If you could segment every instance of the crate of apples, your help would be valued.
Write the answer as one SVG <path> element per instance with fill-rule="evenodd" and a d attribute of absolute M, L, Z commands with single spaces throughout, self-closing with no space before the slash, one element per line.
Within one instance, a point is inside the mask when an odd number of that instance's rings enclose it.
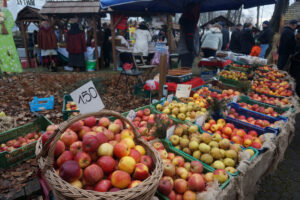
<path fill-rule="evenodd" d="M 276 117 L 280 116 L 274 109 L 273 107 L 268 107 L 266 108 L 262 106 L 260 106 L 257 104 L 253 104 L 253 105 L 242 102 L 240 103 L 238 103 L 240 107 L 247 109 L 252 110 L 256 112 L 260 112 L 260 113 L 268 115 L 276 118 Z"/>
<path fill-rule="evenodd" d="M 186 200 L 196 200 L 196 194 L 200 193 L 205 191 L 208 184 L 216 180 L 221 184 L 229 181 L 229 177 L 224 169 L 214 170 L 208 169 L 202 165 L 199 161 L 184 157 L 179 154 L 174 150 L 170 149 L 166 149 L 162 143 L 158 142 L 153 144 L 159 152 L 164 163 L 163 176 L 160 181 L 158 186 L 159 196 L 167 197 L 171 200 L 181 199 Z M 225 183 L 223 187 L 227 186 Z"/>
<path fill-rule="evenodd" d="M 73 101 L 68 101 L 66 104 L 66 111 L 74 111 L 78 110 L 78 108 L 75 102 Z"/>
<path fill-rule="evenodd" d="M 286 98 L 271 97 L 265 96 L 267 95 L 259 94 L 254 92 L 250 92 L 249 95 L 250 98 L 254 100 L 269 104 L 273 105 L 284 106 L 289 106 L 291 105 L 290 101 Z"/>
<path fill-rule="evenodd" d="M 230 99 L 234 97 L 235 96 L 239 96 L 240 94 L 240 92 L 239 91 L 235 91 L 231 89 L 226 90 L 222 90 L 221 94 L 215 91 L 211 91 L 208 87 L 204 87 L 200 89 L 193 95 L 193 98 L 197 98 L 199 96 L 205 96 L 205 97 L 209 96 L 213 98 L 220 99 L 218 100 L 225 99 Z"/>
<path fill-rule="evenodd" d="M 252 86 L 252 90 L 253 90 L 260 93 L 274 96 L 287 97 L 292 96 L 293 94 L 292 90 L 288 89 L 289 87 L 289 85 L 281 85 L 277 83 L 268 83 L 263 81 L 257 82 L 256 80 Z"/>
<path fill-rule="evenodd" d="M 149 156 L 143 146 L 136 144 L 134 137 L 134 133 L 121 120 L 117 119 L 112 122 L 106 117 L 97 119 L 93 116 L 74 122 L 61 136 L 55 146 L 54 153 L 54 167 L 60 177 L 75 187 L 102 192 L 113 192 L 134 187 L 150 176 L 154 167 L 154 163 L 151 156 Z M 48 140 L 54 131 L 48 131 L 40 138 L 43 145 Z"/>
<path fill-rule="evenodd" d="M 224 70 L 220 72 L 219 75 L 220 76 L 221 76 L 227 79 L 230 79 L 238 81 L 239 80 L 247 80 L 248 78 L 246 74 L 247 73 L 235 71 L 230 71 Z"/>
<path fill-rule="evenodd" d="M 217 122 L 214 119 L 210 120 L 202 126 L 203 130 L 213 134 L 211 138 L 224 138 L 223 140 L 229 141 L 229 140 L 235 144 L 241 145 L 246 148 L 251 146 L 252 147 L 256 149 L 261 149 L 263 144 L 262 135 L 258 136 L 258 133 L 259 134 L 257 130 L 253 130 L 250 128 L 244 129 L 240 128 L 243 126 L 237 124 L 231 123 L 226 122 L 224 119 L 218 119 Z"/>

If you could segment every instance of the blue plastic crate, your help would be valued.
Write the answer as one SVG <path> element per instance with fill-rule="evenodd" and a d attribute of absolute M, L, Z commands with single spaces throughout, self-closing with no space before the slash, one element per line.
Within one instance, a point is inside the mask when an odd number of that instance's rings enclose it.
<path fill-rule="evenodd" d="M 54 107 L 54 96 L 52 95 L 49 97 L 43 98 L 39 98 L 35 96 L 31 102 L 29 103 L 31 112 L 33 112 L 45 110 L 52 110 Z"/>

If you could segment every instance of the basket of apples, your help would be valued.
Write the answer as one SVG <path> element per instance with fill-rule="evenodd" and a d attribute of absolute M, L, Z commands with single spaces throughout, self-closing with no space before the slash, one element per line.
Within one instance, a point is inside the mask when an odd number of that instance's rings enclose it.
<path fill-rule="evenodd" d="M 49 185 L 57 199 L 108 199 L 112 200 L 123 199 L 139 199 L 144 200 L 152 198 L 155 192 L 163 172 L 163 164 L 159 154 L 149 143 L 143 140 L 137 130 L 130 121 L 117 112 L 107 110 L 103 110 L 98 112 L 78 115 L 60 124 L 56 130 L 52 132 L 46 132 L 38 142 L 36 148 L 36 153 L 39 166 L 48 182 Z M 114 122 L 109 121 L 108 116 L 116 118 Z"/>

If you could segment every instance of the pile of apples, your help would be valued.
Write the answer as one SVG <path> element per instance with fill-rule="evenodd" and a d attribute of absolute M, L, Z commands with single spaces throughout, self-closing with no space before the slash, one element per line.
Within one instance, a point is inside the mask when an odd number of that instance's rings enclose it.
<path fill-rule="evenodd" d="M 206 108 L 202 107 L 200 105 L 193 102 L 190 102 L 187 104 L 179 102 L 178 102 L 174 100 L 170 103 L 167 101 L 165 101 L 163 105 L 159 104 L 156 105 L 156 109 L 163 112 L 165 114 L 170 115 L 173 117 L 183 121 L 187 120 L 193 122 L 200 116 L 204 115 L 206 112 Z"/>
<path fill-rule="evenodd" d="M 255 81 L 252 85 L 252 89 L 257 92 L 270 95 L 277 96 L 292 96 L 293 93 L 292 90 L 288 89 L 290 87 L 288 83 L 285 84 L 283 81 L 283 83 L 279 83 L 260 81 Z"/>
<path fill-rule="evenodd" d="M 234 64 L 230 64 L 234 67 L 245 68 L 247 69 L 252 68 L 250 65 L 243 64 L 239 65 L 241 64 L 232 63 Z"/>
<path fill-rule="evenodd" d="M 123 124 L 121 120 L 117 119 L 112 123 L 106 116 L 99 119 L 92 116 L 82 120 L 80 120 L 71 125 L 61 136 L 55 146 L 54 153 L 54 167 L 60 177 L 75 187 L 102 192 L 113 192 L 128 188 L 131 188 L 139 184 L 148 177 L 149 177 L 154 166 L 154 162 L 150 156 L 146 155 L 146 151 L 144 147 L 135 143 L 133 131 L 127 127 L 127 124 Z M 40 138 L 43 144 L 48 140 L 54 131 L 48 131 Z"/>
<path fill-rule="evenodd" d="M 203 167 L 202 163 L 198 161 L 186 162 L 182 156 L 175 154 L 171 152 L 167 152 L 165 148 L 162 143 L 156 141 L 153 145 L 159 152 L 164 164 L 163 176 L 159 182 L 158 191 L 166 196 L 171 200 L 176 200 L 180 199 L 185 200 L 196 200 L 196 193 L 205 191 L 207 184 L 216 180 L 220 183 L 224 183 L 228 179 L 228 175 L 224 169 L 218 169 L 213 172 L 203 173 Z"/>
<path fill-rule="evenodd" d="M 155 123 L 155 117 L 162 120 L 162 121 L 167 124 L 168 122 L 170 127 L 171 126 L 173 125 L 173 120 L 169 118 L 167 114 L 151 114 L 151 112 L 149 108 L 145 108 L 144 110 L 139 110 L 136 112 L 136 116 L 132 121 L 133 125 L 137 128 L 138 128 L 139 133 L 141 134 L 144 140 L 149 141 L 150 141 L 156 138 L 154 137 L 153 133 L 154 133 L 156 129 Z M 149 127 L 150 125 L 151 127 L 151 128 Z"/>
<path fill-rule="evenodd" d="M 242 121 L 248 123 L 252 124 L 256 126 L 258 126 L 262 128 L 263 128 L 267 127 L 272 126 L 278 123 L 278 121 L 273 122 L 275 123 L 270 123 L 268 120 L 256 119 L 252 117 L 248 117 L 248 119 L 246 116 L 238 114 L 234 108 L 230 108 L 230 113 L 229 111 L 228 117 Z"/>
<path fill-rule="evenodd" d="M 75 102 L 73 101 L 68 101 L 66 104 L 66 111 L 77 110 L 78 110 L 78 108 Z"/>
<path fill-rule="evenodd" d="M 235 80 L 246 80 L 248 79 L 246 73 L 242 72 L 234 71 L 222 70 L 219 74 L 219 75 L 224 77 L 225 78 Z"/>
<path fill-rule="evenodd" d="M 204 87 L 200 89 L 193 95 L 193 98 L 197 98 L 199 95 L 199 97 L 204 96 L 209 96 L 213 98 L 220 99 L 218 100 L 225 99 L 230 99 L 234 97 L 235 96 L 239 96 L 240 94 L 240 92 L 239 91 L 235 91 L 231 89 L 226 90 L 222 90 L 222 93 L 220 94 L 216 92 L 212 92 L 208 87 Z"/>
<path fill-rule="evenodd" d="M 265 95 L 258 94 L 254 92 L 250 92 L 249 97 L 254 100 L 269 104 L 273 105 L 286 106 L 291 105 L 290 101 L 286 98 L 281 98 L 269 97 Z"/>
<path fill-rule="evenodd" d="M 194 127 L 190 126 L 188 133 L 186 135 L 186 131 L 182 131 L 187 127 L 184 125 L 180 125 L 175 128 L 174 134 L 170 138 L 171 143 L 177 148 L 199 160 L 207 164 L 216 169 L 224 169 L 232 174 L 236 172 L 235 166 L 236 167 L 238 163 L 238 153 L 242 150 L 240 145 L 235 144 L 231 144 L 228 139 L 223 139 L 220 134 L 215 134 L 212 136 L 207 133 L 200 134 L 196 131 L 194 133 Z"/>
<path fill-rule="evenodd" d="M 253 147 L 257 149 L 261 148 L 263 143 L 262 139 L 262 135 L 258 137 L 258 133 L 256 131 L 252 130 L 248 131 L 248 134 L 245 130 L 236 128 L 233 123 L 228 123 L 223 119 L 218 119 L 217 122 L 214 120 L 210 120 L 202 126 L 203 130 L 209 132 L 209 133 L 213 133 L 212 138 L 216 138 L 220 136 L 217 135 L 219 135 L 226 140 L 229 141 L 229 140 L 234 143 L 240 145 L 242 145 L 247 148 L 248 147 Z M 249 152 L 251 156 L 255 153 L 250 151 L 252 150 L 250 149 L 245 150 Z"/>
<path fill-rule="evenodd" d="M 273 71 L 273 68 L 267 65 L 265 66 L 260 66 L 259 65 L 258 70 L 269 71 Z"/>
<path fill-rule="evenodd" d="M 280 79 L 286 76 L 285 74 L 280 72 L 277 70 L 271 70 L 267 72 L 263 72 L 258 70 L 256 70 L 256 73 L 262 77 L 264 77 L 272 81 L 280 82 L 282 80 Z"/>
<path fill-rule="evenodd" d="M 42 132 L 31 132 L 27 134 L 24 137 L 20 136 L 18 138 L 10 140 L 5 143 L 2 143 L 0 146 L 0 153 L 6 151 L 6 152 L 10 152 L 14 150 L 24 146 L 33 142 L 34 142 L 39 139 L 39 138 L 42 134 Z"/>
<path fill-rule="evenodd" d="M 270 107 L 264 108 L 266 107 L 260 106 L 257 104 L 253 104 L 253 105 L 242 102 L 237 104 L 241 105 L 240 106 L 246 109 L 252 110 L 258 112 L 274 117 L 278 117 L 279 115 L 275 110 L 274 112 L 274 108 Z"/>

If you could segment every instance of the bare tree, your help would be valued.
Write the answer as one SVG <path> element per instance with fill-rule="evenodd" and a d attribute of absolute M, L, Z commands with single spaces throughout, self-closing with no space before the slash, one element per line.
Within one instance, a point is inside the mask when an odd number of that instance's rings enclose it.
<path fill-rule="evenodd" d="M 277 32 L 279 32 L 281 19 L 282 14 L 285 12 L 289 5 L 289 0 L 280 0 L 275 6 L 275 8 L 272 17 L 270 21 L 270 26 L 275 34 L 276 31 Z"/>

